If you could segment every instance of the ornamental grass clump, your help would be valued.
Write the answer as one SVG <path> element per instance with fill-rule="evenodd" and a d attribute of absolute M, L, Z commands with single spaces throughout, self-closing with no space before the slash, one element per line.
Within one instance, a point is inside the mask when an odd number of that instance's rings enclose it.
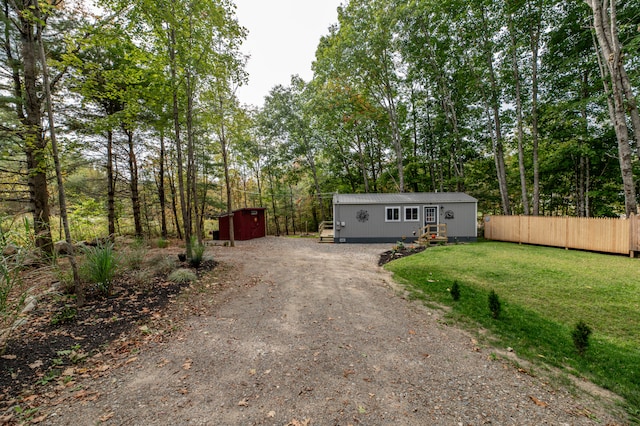
<path fill-rule="evenodd" d="M 189 260 L 190 265 L 193 267 L 199 267 L 202 262 L 204 256 L 205 246 L 199 242 L 195 237 L 192 237 L 190 242 L 191 248 L 191 257 Z"/>
<path fill-rule="evenodd" d="M 182 268 L 174 271 L 168 276 L 168 280 L 172 282 L 180 284 L 184 284 L 194 282 L 197 280 L 197 276 L 194 272 L 189 269 Z"/>
<path fill-rule="evenodd" d="M 589 344 L 589 338 L 592 332 L 592 330 L 584 321 L 580 320 L 576 325 L 572 333 L 572 337 L 574 345 L 580 356 L 583 356 L 588 348 Z"/>
<path fill-rule="evenodd" d="M 501 311 L 501 303 L 497 294 L 494 290 L 491 290 L 491 291 L 488 296 L 488 303 L 489 309 L 491 312 L 493 318 L 495 319 L 499 318 Z"/>
<path fill-rule="evenodd" d="M 96 285 L 99 292 L 106 296 L 111 296 L 113 281 L 117 271 L 119 260 L 114 248 L 113 243 L 108 242 L 104 244 L 99 244 L 95 247 L 89 247 L 85 249 L 85 258 L 81 270 L 83 277 L 88 281 Z"/>

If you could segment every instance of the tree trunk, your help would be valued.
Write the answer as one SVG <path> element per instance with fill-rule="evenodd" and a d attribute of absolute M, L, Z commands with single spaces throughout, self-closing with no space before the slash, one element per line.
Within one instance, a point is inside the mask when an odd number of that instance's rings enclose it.
<path fill-rule="evenodd" d="M 109 238 L 113 240 L 116 234 L 115 221 L 115 184 L 113 166 L 113 130 L 107 130 L 107 162 L 106 166 L 107 172 L 107 205 Z"/>
<path fill-rule="evenodd" d="M 21 88 L 14 88 L 15 95 L 24 94 L 24 99 L 21 108 L 24 112 L 19 114 L 24 128 L 25 148 L 29 178 L 28 179 L 31 203 L 33 210 L 35 241 L 36 246 L 48 255 L 53 255 L 53 245 L 50 227 L 49 197 L 47 179 L 46 142 L 42 129 L 42 101 L 39 94 L 37 61 L 38 51 L 38 36 L 35 32 L 30 13 L 24 13 L 20 10 L 16 10 L 19 20 L 19 27 L 21 38 L 21 49 L 23 69 L 23 79 Z M 30 2 L 26 2 L 25 9 L 30 8 Z"/>
<path fill-rule="evenodd" d="M 229 167 L 227 146 L 226 133 L 224 119 L 224 107 L 223 100 L 219 99 L 220 117 L 221 120 L 219 137 L 221 146 L 221 150 L 223 161 L 227 202 L 227 212 L 229 219 L 229 232 L 230 246 L 235 247 L 234 223 L 232 203 L 231 182 L 230 183 Z M 275 216 L 275 209 L 274 214 Z"/>
<path fill-rule="evenodd" d="M 198 242 L 202 245 L 202 232 L 197 219 L 197 208 L 198 202 L 197 198 L 196 185 L 195 144 L 193 130 L 193 107 L 194 98 L 193 77 L 190 70 L 186 70 L 186 85 L 187 103 L 186 116 L 187 138 L 187 209 L 190 223 L 189 232 L 195 227 L 195 231 Z"/>
<path fill-rule="evenodd" d="M 127 134 L 128 148 L 128 159 L 130 178 L 130 188 L 133 214 L 134 218 L 135 236 L 139 238 L 143 237 L 143 231 L 141 217 L 141 212 L 138 182 L 138 170 L 137 159 L 135 153 L 133 139 L 133 131 L 126 129 L 124 129 L 126 136 Z"/>
<path fill-rule="evenodd" d="M 539 140 L 538 117 L 538 61 L 539 43 L 541 28 L 540 20 L 538 20 L 537 25 L 531 36 L 532 58 L 532 103 L 531 107 L 532 133 L 532 150 L 533 172 L 533 205 L 532 214 L 537 217 L 540 212 L 540 184 L 539 161 Z"/>
<path fill-rule="evenodd" d="M 184 181 L 183 154 L 182 149 L 180 115 L 178 97 L 177 69 L 175 45 L 175 29 L 170 29 L 168 33 L 168 46 L 170 62 L 170 69 L 172 84 L 172 101 L 176 151 L 178 190 L 184 229 L 184 236 L 186 254 L 187 258 L 191 259 L 191 247 L 190 240 L 191 226 L 189 214 L 189 210 L 185 194 Z"/>
<path fill-rule="evenodd" d="M 170 172 L 167 174 L 169 181 L 169 183 L 171 198 L 172 213 L 174 220 L 174 224 L 176 228 L 176 232 L 179 240 L 183 240 L 183 234 L 181 228 L 178 214 L 177 203 L 177 198 L 178 198 L 174 181 L 173 177 Z"/>
<path fill-rule="evenodd" d="M 161 234 L 162 238 L 166 239 L 168 235 L 167 229 L 166 216 L 166 203 L 165 184 L 164 186 L 165 178 L 165 151 L 164 132 L 161 132 L 160 139 L 159 171 L 158 186 L 158 191 L 161 214 Z"/>
<path fill-rule="evenodd" d="M 629 131 L 626 121 L 627 117 L 625 111 L 623 74 L 625 74 L 617 28 L 615 1 L 610 3 L 606 0 L 603 4 L 598 0 L 584 0 L 592 8 L 594 19 L 594 26 L 599 49 L 599 61 L 603 75 L 603 82 L 605 86 L 605 92 L 607 92 L 608 81 L 611 85 L 608 100 L 609 113 L 617 137 L 619 158 L 625 198 L 625 215 L 637 214 L 637 204 L 632 165 L 632 151 L 629 142 Z M 609 4 L 611 12 L 606 11 Z M 627 104 L 631 109 L 634 105 Z"/>
<path fill-rule="evenodd" d="M 494 158 L 496 165 L 496 169 L 502 203 L 503 211 L 505 215 L 511 215 L 506 174 L 506 170 L 504 158 L 504 153 L 501 130 L 501 125 L 499 107 L 500 109 L 497 83 L 493 63 L 493 54 L 488 42 L 487 37 L 488 30 L 486 23 L 485 11 L 482 8 L 483 33 L 482 37 L 489 74 L 491 91 L 490 97 L 490 107 L 493 113 L 493 129 L 491 132 L 493 143 Z M 488 122 L 491 124 L 491 117 Z"/>
<path fill-rule="evenodd" d="M 67 244 L 73 246 L 70 230 L 67 212 L 66 197 L 63 181 L 56 136 L 51 91 L 45 52 L 42 38 L 40 35 L 39 40 L 39 49 L 43 78 L 43 82 L 48 115 L 48 120 L 57 181 L 60 210 L 61 217 Z M 82 307 L 85 302 L 85 295 L 84 288 L 79 276 L 74 251 L 69 254 L 69 259 L 72 271 L 77 306 Z M 35 0 L 35 8 L 38 16 L 40 12 L 37 0 Z M 39 33 L 42 35 L 42 26 L 38 24 Z"/>
<path fill-rule="evenodd" d="M 515 88 L 516 108 L 517 130 L 519 170 L 520 178 L 523 215 L 529 215 L 529 207 L 524 156 L 524 143 L 523 120 L 523 113 L 520 76 L 517 54 L 517 46 L 514 31 L 512 15 L 508 12 L 507 17 L 510 37 L 513 68 L 513 73 Z"/>
<path fill-rule="evenodd" d="M 321 221 L 326 219 L 325 209 L 322 201 L 321 190 L 319 181 L 318 176 L 317 169 L 313 155 L 307 151 L 306 155 L 307 161 L 309 165 L 312 172 L 312 175 L 317 198 L 321 211 Z"/>

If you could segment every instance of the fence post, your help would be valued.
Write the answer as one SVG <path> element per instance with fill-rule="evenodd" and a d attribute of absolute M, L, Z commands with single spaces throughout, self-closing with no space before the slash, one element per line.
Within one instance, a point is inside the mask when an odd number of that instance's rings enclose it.
<path fill-rule="evenodd" d="M 629 220 L 629 233 L 630 231 L 629 240 L 629 254 L 631 258 L 634 258 L 636 252 L 639 248 L 638 233 L 638 220 L 637 216 L 632 212 L 628 220 Z"/>

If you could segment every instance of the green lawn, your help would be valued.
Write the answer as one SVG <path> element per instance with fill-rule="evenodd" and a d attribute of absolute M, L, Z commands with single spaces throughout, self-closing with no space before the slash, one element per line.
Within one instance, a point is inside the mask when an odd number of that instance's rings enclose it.
<path fill-rule="evenodd" d="M 626 399 L 631 416 L 640 420 L 640 260 L 624 257 L 551 248 L 492 242 L 470 244 L 433 247 L 419 254 L 397 260 L 387 265 L 397 279 L 413 288 L 417 297 L 452 307 L 451 316 L 474 327 L 481 326 L 490 330 L 500 346 L 511 347 L 522 357 L 544 361 L 560 367 L 569 367 L 604 387 L 613 391 Z M 584 356 L 579 356 L 573 345 L 571 332 L 579 320 L 586 322 L 593 331 L 589 348 Z M 493 288 L 502 302 L 502 314 L 498 320 L 492 319 L 486 298 Z M 448 290 L 456 280 L 462 288 L 459 302 L 453 302 Z"/>

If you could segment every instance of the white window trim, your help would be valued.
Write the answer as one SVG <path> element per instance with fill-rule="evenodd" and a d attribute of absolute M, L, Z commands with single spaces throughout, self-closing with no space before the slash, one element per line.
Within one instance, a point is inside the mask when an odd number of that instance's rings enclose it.
<path fill-rule="evenodd" d="M 402 219 L 401 212 L 402 211 L 400 206 L 389 206 L 385 207 L 385 222 L 401 222 Z M 388 210 L 397 210 L 398 214 L 398 219 L 396 220 L 392 220 L 388 219 Z"/>
<path fill-rule="evenodd" d="M 432 223 L 438 224 L 440 223 L 439 216 L 439 206 L 435 205 L 425 205 L 423 209 L 425 217 L 424 218 L 425 223 L 427 219 L 426 210 L 428 208 L 432 208 L 435 213 L 435 218 L 434 216 L 435 222 Z"/>
<path fill-rule="evenodd" d="M 403 217 L 404 221 L 409 222 L 419 222 L 420 220 L 420 207 L 418 206 L 405 206 L 404 209 L 404 215 Z M 414 210 L 418 213 L 417 214 L 415 219 L 407 219 L 407 211 L 411 209 Z"/>

